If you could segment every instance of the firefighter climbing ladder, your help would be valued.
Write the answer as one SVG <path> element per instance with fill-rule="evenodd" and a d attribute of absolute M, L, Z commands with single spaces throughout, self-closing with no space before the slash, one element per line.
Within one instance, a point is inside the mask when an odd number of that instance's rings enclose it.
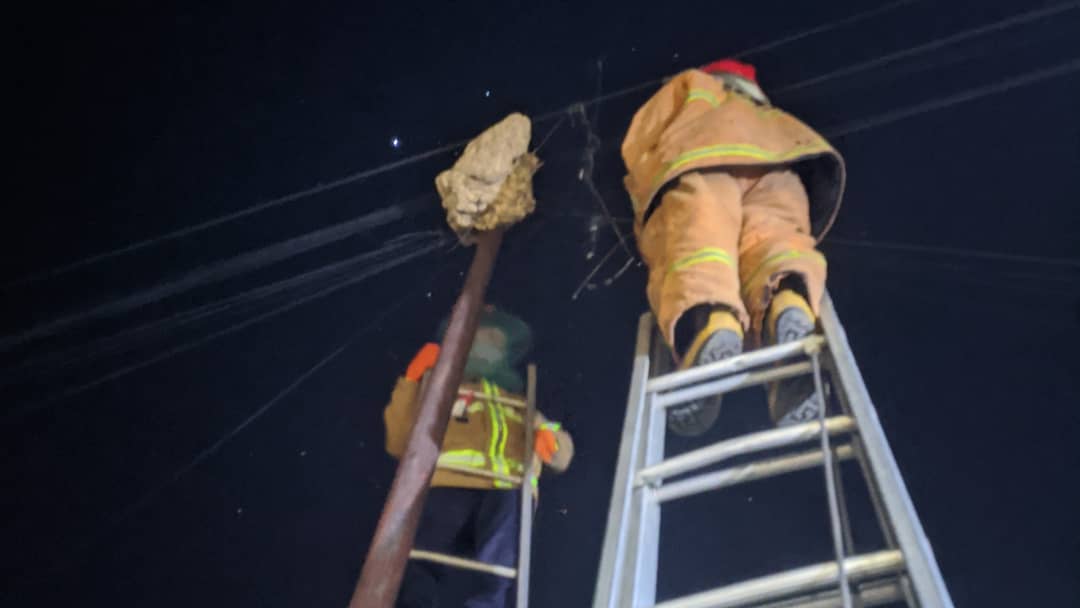
<path fill-rule="evenodd" d="M 663 345 L 652 339 L 654 323 L 650 314 L 641 316 L 635 360 L 593 608 L 815 607 L 873 606 L 898 602 L 925 608 L 953 606 L 830 299 L 826 293 L 821 312 L 822 335 L 815 334 L 799 341 L 770 347 L 692 369 L 650 377 L 650 358 L 659 363 Z M 824 470 L 835 561 L 812 565 L 656 603 L 656 593 L 661 506 L 666 502 L 742 483 L 820 466 Z M 744 435 L 664 459 L 666 407 L 802 374 L 812 374 L 819 397 L 824 393 L 823 369 L 829 373 L 829 386 L 836 393 L 840 414 L 828 416 L 823 407 L 818 420 Z M 885 550 L 855 555 L 837 462 L 853 458 L 859 462 L 886 544 Z M 770 458 L 672 480 L 677 476 L 731 460 L 812 442 L 819 443 L 816 449 Z"/>
<path fill-rule="evenodd" d="M 409 559 L 429 561 L 453 567 L 516 580 L 516 607 L 528 608 L 529 575 L 533 510 L 533 494 L 528 490 L 530 483 L 522 480 L 531 480 L 534 474 L 532 452 L 533 433 L 532 426 L 536 410 L 536 366 L 531 364 L 527 367 L 527 389 L 525 401 L 509 397 L 477 394 L 461 389 L 457 392 L 460 397 L 489 399 L 521 411 L 523 415 L 525 436 L 524 471 L 521 477 L 439 463 L 438 468 L 470 475 L 478 475 L 498 481 L 521 485 L 518 563 L 516 568 L 414 548 L 409 553 Z"/>

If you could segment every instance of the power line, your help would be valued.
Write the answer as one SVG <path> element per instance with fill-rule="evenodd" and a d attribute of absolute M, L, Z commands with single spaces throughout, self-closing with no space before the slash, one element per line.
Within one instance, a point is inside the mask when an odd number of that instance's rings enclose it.
<path fill-rule="evenodd" d="M 869 60 L 840 68 L 836 70 L 774 89 L 773 93 L 779 95 L 822 84 L 835 79 L 860 73 L 898 60 L 916 56 L 966 40 L 997 32 L 1018 25 L 1028 23 L 1078 8 L 1077 2 L 1068 2 L 1020 14 L 983 26 L 970 29 L 916 46 L 910 47 Z"/>
<path fill-rule="evenodd" d="M 759 45 L 731 55 L 734 58 L 739 59 L 777 48 L 803 39 L 812 36 L 830 31 L 866 20 L 907 5 L 918 2 L 922 0 L 900 0 L 873 9 L 831 22 L 823 24 L 805 31 L 793 34 L 775 41 Z"/>
<path fill-rule="evenodd" d="M 33 414 L 61 401 L 111 381 L 196 348 L 216 339 L 236 332 L 267 319 L 272 318 L 306 303 L 326 296 L 364 280 L 369 277 L 429 253 L 445 245 L 445 240 L 415 250 L 379 265 L 371 267 L 358 274 L 306 296 L 292 301 L 251 318 L 216 331 L 206 336 L 185 343 L 73 387 L 46 397 L 40 401 L 24 403 L 3 414 L 0 419 L 3 424 L 10 424 L 28 415 Z"/>
<path fill-rule="evenodd" d="M 76 326 L 119 315 L 209 284 L 231 278 L 373 229 L 418 213 L 430 197 L 426 196 L 393 205 L 345 222 L 237 255 L 224 261 L 198 268 L 168 282 L 160 284 L 36 326 L 17 334 L 0 339 L 0 352 L 9 350 L 29 341 L 52 335 Z"/>
<path fill-rule="evenodd" d="M 1015 254 L 960 248 L 954 248 L 904 243 L 838 238 L 830 238 L 824 243 L 850 247 L 871 248 L 916 253 L 938 254 L 964 258 L 1058 266 L 1069 268 L 1080 268 L 1080 260 L 1076 259 L 1060 258 Z"/>
<path fill-rule="evenodd" d="M 428 231 L 401 235 L 382 247 L 281 280 L 157 319 L 94 341 L 89 344 L 68 348 L 63 351 L 26 359 L 0 377 L 0 386 L 8 385 L 32 374 L 37 377 L 72 366 L 129 350 L 158 336 L 165 335 L 191 324 L 229 313 L 247 305 L 254 304 L 290 290 L 309 289 L 326 279 L 333 283 L 349 278 L 358 269 L 365 270 L 370 265 L 395 255 L 433 237 L 445 238 L 442 232 Z"/>
<path fill-rule="evenodd" d="M 138 241 L 122 247 L 86 257 L 59 267 L 12 281 L 1 288 L 5 291 L 17 287 L 56 277 L 93 264 L 125 255 L 156 245 L 174 240 L 282 205 L 339 188 L 343 186 L 398 169 L 456 149 L 466 144 L 468 140 L 463 140 L 345 176 L 341 178 L 282 196 L 241 210 Z"/>
<path fill-rule="evenodd" d="M 980 87 L 975 88 L 956 94 L 898 109 L 875 116 L 822 130 L 822 134 L 828 137 L 840 137 L 879 127 L 911 117 L 946 108 L 963 103 L 1036 83 L 1080 70 L 1080 59 L 1074 59 L 1061 64 Z"/>
<path fill-rule="evenodd" d="M 909 4 L 920 2 L 922 0 L 900 0 L 844 18 L 818 25 L 808 29 L 731 54 L 735 58 L 744 58 L 787 45 L 814 35 L 824 33 L 866 20 Z M 535 120 L 545 120 L 564 113 L 573 111 L 576 106 L 587 108 L 595 104 L 600 104 L 635 93 L 657 87 L 670 79 L 673 75 L 662 77 L 639 83 L 583 101 L 574 102 L 565 107 L 539 115 Z"/>

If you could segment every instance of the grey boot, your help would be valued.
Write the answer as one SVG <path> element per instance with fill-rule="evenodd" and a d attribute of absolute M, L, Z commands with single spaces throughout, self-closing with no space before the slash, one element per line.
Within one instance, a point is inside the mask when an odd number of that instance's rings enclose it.
<path fill-rule="evenodd" d="M 817 419 L 822 406 L 820 398 L 816 394 L 813 377 L 807 374 L 773 383 L 768 388 L 768 401 L 770 417 L 777 426 L 787 426 Z M 774 344 L 781 344 L 802 339 L 814 331 L 814 322 L 803 310 L 793 307 L 782 312 L 777 319 L 774 340 Z"/>
<path fill-rule="evenodd" d="M 715 396 L 670 407 L 667 413 L 667 427 L 673 433 L 683 436 L 698 436 L 710 429 L 718 418 L 721 404 L 721 396 Z M 698 333 L 711 332 L 696 352 L 686 354 L 691 358 L 683 363 L 683 368 L 699 366 L 735 356 L 742 352 L 743 338 L 735 331 L 728 329 L 718 329 L 707 318 L 705 322 L 697 321 Z"/>

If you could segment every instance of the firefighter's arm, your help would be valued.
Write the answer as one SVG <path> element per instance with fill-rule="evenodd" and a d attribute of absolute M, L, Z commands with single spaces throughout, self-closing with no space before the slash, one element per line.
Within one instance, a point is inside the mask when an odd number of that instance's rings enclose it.
<path fill-rule="evenodd" d="M 685 103 L 689 93 L 689 73 L 683 72 L 664 84 L 637 112 L 633 118 L 622 147 L 622 153 L 627 166 L 634 166 L 643 155 L 651 151 L 667 128 L 674 120 Z"/>
<path fill-rule="evenodd" d="M 392 456 L 399 458 L 403 453 L 413 426 L 416 414 L 416 400 L 419 387 L 419 383 L 403 376 L 398 378 L 389 403 L 384 410 L 384 419 L 386 430 L 386 450 Z"/>
<path fill-rule="evenodd" d="M 386 448 L 388 453 L 395 457 L 400 457 L 404 450 L 415 421 L 419 383 L 424 374 L 433 367 L 438 356 L 439 348 L 437 344 L 428 343 L 424 345 L 410 363 L 404 376 L 400 377 L 396 384 L 389 403 L 384 410 L 384 420 L 386 428 Z"/>
<path fill-rule="evenodd" d="M 559 423 L 548 421 L 542 414 L 537 413 L 534 423 L 536 428 L 534 436 L 534 451 L 544 464 L 557 473 L 564 472 L 569 466 L 573 458 L 574 448 L 572 438 L 569 433 L 565 431 Z"/>

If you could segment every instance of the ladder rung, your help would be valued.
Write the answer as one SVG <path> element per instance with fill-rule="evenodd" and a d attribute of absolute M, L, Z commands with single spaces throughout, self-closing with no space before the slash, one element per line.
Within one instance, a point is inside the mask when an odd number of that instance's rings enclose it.
<path fill-rule="evenodd" d="M 470 397 L 489 401 L 493 401 L 505 405 L 520 409 L 525 409 L 527 405 L 526 401 L 519 399 L 502 395 L 487 395 L 483 393 L 468 389 L 459 389 L 458 396 Z"/>
<path fill-rule="evenodd" d="M 665 484 L 652 492 L 651 497 L 657 504 L 708 491 L 724 488 L 747 482 L 820 466 L 824 458 L 821 450 L 812 450 L 798 454 L 774 458 L 751 463 L 714 472 L 697 475 L 687 479 Z M 838 461 L 849 460 L 855 453 L 851 445 L 842 445 L 835 448 L 834 453 Z"/>
<path fill-rule="evenodd" d="M 674 405 L 706 397 L 724 394 L 735 390 L 776 381 L 795 376 L 811 373 L 813 365 L 809 362 L 805 361 L 776 368 L 753 372 L 746 372 L 655 396 L 652 406 L 664 408 Z"/>
<path fill-rule="evenodd" d="M 732 608 L 756 604 L 765 601 L 798 594 L 804 594 L 838 584 L 839 573 L 838 562 L 827 562 L 750 580 L 656 604 L 654 608 Z M 845 558 L 844 564 L 849 581 L 853 582 L 898 573 L 904 566 L 902 554 L 897 550 L 889 550 Z"/>
<path fill-rule="evenodd" d="M 820 431 L 820 422 L 815 421 L 744 435 L 720 442 L 673 457 L 639 471 L 635 484 L 639 487 L 648 484 L 652 484 L 663 479 L 738 456 L 799 443 L 818 438 Z M 835 416 L 825 420 L 826 430 L 831 434 L 850 432 L 856 428 L 855 420 L 846 416 Z"/>
<path fill-rule="evenodd" d="M 814 334 L 800 340 L 756 350 L 734 357 L 653 378 L 646 385 L 646 392 L 657 392 L 671 390 L 706 380 L 716 379 L 722 376 L 778 361 L 793 356 L 810 353 L 820 348 L 825 342 L 824 337 Z"/>
<path fill-rule="evenodd" d="M 905 599 L 904 591 L 898 577 L 893 577 L 870 581 L 853 585 L 853 597 L 856 601 L 854 605 L 864 608 L 892 604 Z M 755 608 L 843 608 L 843 601 L 839 589 L 828 589 L 819 592 L 763 604 L 755 604 Z"/>
<path fill-rule="evenodd" d="M 425 550 L 414 549 L 409 552 L 409 557 L 413 559 L 434 562 L 462 569 L 486 573 L 504 578 L 515 579 L 518 573 L 515 568 L 498 565 Z"/>
<path fill-rule="evenodd" d="M 460 465 L 442 463 L 436 465 L 436 469 L 458 473 L 471 476 L 487 478 L 511 484 L 517 485 L 522 483 L 522 477 L 514 475 L 506 475 L 482 469 Z"/>

